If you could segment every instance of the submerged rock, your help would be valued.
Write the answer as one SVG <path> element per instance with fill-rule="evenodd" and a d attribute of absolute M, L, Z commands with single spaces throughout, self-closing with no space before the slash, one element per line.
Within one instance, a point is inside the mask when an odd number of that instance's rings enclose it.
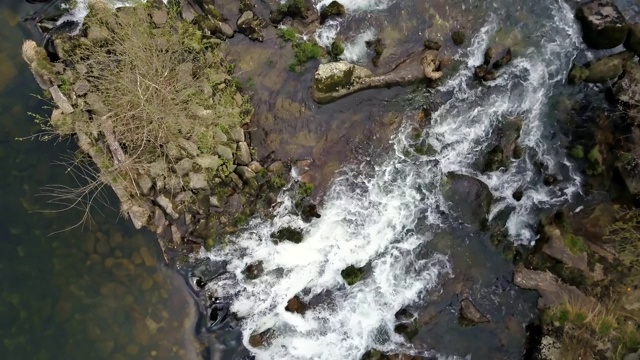
<path fill-rule="evenodd" d="M 481 323 L 489 322 L 489 318 L 480 312 L 480 311 L 470 299 L 463 299 L 460 303 L 460 309 L 459 311 L 461 323 L 464 325 L 471 326 L 476 324 Z"/>
<path fill-rule="evenodd" d="M 621 45 L 627 36 L 628 26 L 623 15 L 612 0 L 592 0 L 578 7 L 576 11 L 576 18 L 580 21 L 582 29 L 582 37 L 585 43 L 590 47 L 594 49 L 610 49 Z"/>
<path fill-rule="evenodd" d="M 450 203 L 450 207 L 453 212 L 458 214 L 463 222 L 472 226 L 479 226 L 484 223 L 488 214 L 493 197 L 489 187 L 481 181 L 471 176 L 453 173 L 449 173 L 446 177 L 446 182 L 443 197 Z"/>
<path fill-rule="evenodd" d="M 441 43 L 436 40 L 431 39 L 427 39 L 424 41 L 424 45 L 426 49 L 431 50 L 438 50 L 442 47 Z"/>
<path fill-rule="evenodd" d="M 456 30 L 458 31 L 454 31 L 451 36 L 453 42 L 456 46 L 460 46 L 464 44 L 466 37 L 466 36 L 465 32 L 461 30 Z"/>
<path fill-rule="evenodd" d="M 260 29 L 264 26 L 264 21 L 258 17 L 251 11 L 245 11 L 238 20 L 237 23 L 238 31 L 246 36 L 253 41 L 257 41 L 261 42 L 264 40 L 264 36 Z"/>

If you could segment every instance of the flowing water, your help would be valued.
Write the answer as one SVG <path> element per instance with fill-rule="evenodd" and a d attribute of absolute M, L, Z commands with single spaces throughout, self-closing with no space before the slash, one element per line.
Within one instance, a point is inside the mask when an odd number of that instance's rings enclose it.
<path fill-rule="evenodd" d="M 580 43 L 572 9 L 557 0 L 545 0 L 513 10 L 528 13 L 529 22 L 513 25 L 515 15 L 509 9 L 495 10 L 458 58 L 462 63 L 460 70 L 438 89 L 449 98 L 433 115 L 432 121 L 419 140 L 435 148 L 435 155 L 423 156 L 410 151 L 415 140 L 408 137 L 409 127 L 405 126 L 393 140 L 393 154 L 369 159 L 362 164 L 346 167 L 338 174 L 326 196 L 319 219 L 306 224 L 291 211 L 293 205 L 285 192 L 280 199 L 283 204 L 270 219 L 254 219 L 244 233 L 231 240 L 228 248 L 201 255 L 216 263 L 226 263 L 229 273 L 218 280 L 212 290 L 233 299 L 232 311 L 241 318 L 245 345 L 249 346 L 249 335 L 271 329 L 271 339 L 266 346 L 252 349 L 258 359 L 358 359 L 370 348 L 391 352 L 400 351 L 430 355 L 429 349 L 412 348 L 394 330 L 396 312 L 409 304 L 429 302 L 428 291 L 449 279 L 453 266 L 446 253 L 424 251 L 434 234 L 457 219 L 442 196 L 446 173 L 454 172 L 473 176 L 488 184 L 495 198 L 491 214 L 508 213 L 507 229 L 513 242 L 531 244 L 536 240 L 533 229 L 541 210 L 556 207 L 568 201 L 579 192 L 580 178 L 564 155 L 554 128 L 549 99 L 558 94 Z M 481 85 L 473 79 L 473 68 L 482 63 L 484 51 L 502 26 L 514 26 L 525 35 L 526 45 L 517 51 L 514 61 L 500 73 L 498 80 Z M 509 169 L 483 174 L 477 170 L 477 160 L 490 149 L 497 130 L 503 122 L 517 116 L 524 120 L 519 143 L 525 150 L 525 156 L 511 163 Z M 285 226 L 303 229 L 304 242 L 273 244 L 270 234 Z M 352 286 L 346 286 L 340 271 L 351 265 L 367 268 L 365 278 Z M 302 315 L 285 312 L 288 300 L 295 295 L 314 305 Z M 344 1 L 348 11 L 361 11 L 368 6 L 379 10 L 391 2 Z M 262 261 L 265 273 L 255 281 L 245 278 L 243 271 L 247 264 Z M 541 168 L 561 179 L 557 188 L 544 186 Z M 525 191 L 521 202 L 514 201 L 511 194 L 518 189 Z M 339 26 L 329 23 L 325 29 L 334 34 Z M 319 35 L 327 41 L 334 35 Z"/>
<path fill-rule="evenodd" d="M 40 39 L 39 33 L 19 19 L 37 8 L 22 1 L 1 1 L 0 6 L 0 97 L 0 169 L 0 300 L 0 358 L 10 360 L 35 359 L 197 359 L 201 357 L 196 338 L 197 307 L 182 278 L 162 265 L 164 261 L 153 235 L 135 230 L 116 211 L 100 205 L 100 211 L 94 211 L 94 221 L 85 227 L 62 231 L 78 222 L 83 211 L 49 212 L 61 208 L 55 204 L 48 204 L 49 197 L 38 196 L 42 187 L 53 184 L 76 186 L 66 166 L 54 165 L 76 149 L 71 142 L 16 140 L 38 132 L 39 128 L 30 112 L 45 116 L 51 111 L 48 102 L 35 96 L 42 93 L 21 57 L 20 50 L 23 39 Z M 116 202 L 111 198 L 111 206 L 117 208 Z"/>
<path fill-rule="evenodd" d="M 496 222 L 506 218 L 505 226 L 513 242 L 527 244 L 535 242 L 533 227 L 539 214 L 567 203 L 579 192 L 581 180 L 565 156 L 554 120 L 554 99 L 564 91 L 564 80 L 573 58 L 580 48 L 579 34 L 570 7 L 558 0 L 547 0 L 511 7 L 499 2 L 455 1 L 445 3 L 434 1 L 463 13 L 474 13 L 480 24 L 476 29 L 470 22 L 468 43 L 454 56 L 459 66 L 435 91 L 427 90 L 411 97 L 409 108 L 418 109 L 428 102 L 444 99 L 419 139 L 410 134 L 411 126 L 406 123 L 392 139 L 391 154 L 375 154 L 345 167 L 337 173 L 323 201 L 320 218 L 307 224 L 297 217 L 287 191 L 280 195 L 281 205 L 270 218 L 253 218 L 244 232 L 229 241 L 230 246 L 197 256 L 227 270 L 210 287 L 215 294 L 231 301 L 231 309 L 240 319 L 243 342 L 259 359 L 359 359 L 369 349 L 445 357 L 491 355 L 490 351 L 474 352 L 461 343 L 458 351 L 444 349 L 434 353 L 433 340 L 411 345 L 395 331 L 397 311 L 410 306 L 426 306 L 436 301 L 442 287 L 460 277 L 458 257 L 466 249 L 476 249 L 478 240 L 485 236 L 459 225 L 459 218 L 442 196 L 447 173 L 454 172 L 473 176 L 486 183 L 494 195 L 491 216 Z M 375 38 L 389 22 L 394 26 L 412 16 L 411 9 L 430 5 L 408 0 L 343 0 L 348 13 L 344 19 L 328 22 L 314 34 L 320 43 L 327 45 L 338 35 L 347 40 L 345 60 L 362 62 L 367 52 L 365 41 Z M 508 169 L 483 174 L 479 169 L 478 162 L 494 145 L 499 127 L 514 116 L 524 120 L 519 143 L 525 149 L 523 158 L 512 161 Z M 514 60 L 500 72 L 499 79 L 482 85 L 473 79 L 473 68 L 482 62 L 485 49 L 506 29 L 518 33 L 522 41 L 514 47 Z M 272 244 L 271 233 L 287 226 L 303 229 L 304 242 Z M 353 286 L 345 285 L 340 272 L 349 265 L 365 268 L 365 277 Z M 505 308 L 521 299 L 514 289 L 505 297 L 485 289 L 482 295 L 495 300 L 497 307 Z M 311 307 L 302 315 L 285 312 L 287 301 L 296 295 Z M 262 260 L 265 274 L 254 280 L 246 279 L 242 272 L 247 265 Z M 264 347 L 252 348 L 249 343 L 249 336 L 269 329 L 272 335 Z M 555 187 L 543 186 L 544 174 L 554 174 L 559 180 Z M 444 231 L 464 241 L 448 241 L 443 249 L 440 236 Z M 430 155 L 422 155 L 412 150 L 416 144 L 434 149 Z M 453 334 L 456 330 L 445 324 L 432 335 Z M 516 202 L 511 196 L 515 190 L 523 190 L 523 198 Z M 406 38 L 424 38 L 430 31 L 421 31 Z M 84 17 L 83 9 L 68 16 L 74 19 Z M 330 1 L 315 1 L 319 8 Z"/>

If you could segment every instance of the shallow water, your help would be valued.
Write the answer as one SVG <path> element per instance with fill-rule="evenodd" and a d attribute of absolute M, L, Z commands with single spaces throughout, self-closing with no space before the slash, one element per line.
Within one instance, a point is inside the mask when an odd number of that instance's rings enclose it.
<path fill-rule="evenodd" d="M 31 94 L 42 94 L 20 57 L 20 49 L 23 39 L 36 38 L 37 34 L 19 19 L 35 8 L 22 1 L 2 1 L 0 5 L 0 108 L 0 168 L 2 172 L 0 179 L 0 294 L 0 357 L 7 360 L 20 359 L 195 359 L 201 357 L 195 334 L 197 310 L 181 276 L 164 267 L 159 247 L 151 234 L 134 230 L 118 213 L 101 205 L 100 212 L 93 212 L 95 221 L 83 229 L 78 228 L 51 235 L 77 223 L 82 215 L 81 211 L 45 213 L 39 211 L 61 208 L 46 201 L 51 198 L 38 196 L 42 187 L 51 184 L 74 185 L 64 165 L 53 165 L 75 150 L 68 142 L 16 140 L 37 132 L 38 128 L 29 112 L 46 115 L 48 103 Z M 110 205 L 117 208 L 117 203 L 112 200 Z"/>

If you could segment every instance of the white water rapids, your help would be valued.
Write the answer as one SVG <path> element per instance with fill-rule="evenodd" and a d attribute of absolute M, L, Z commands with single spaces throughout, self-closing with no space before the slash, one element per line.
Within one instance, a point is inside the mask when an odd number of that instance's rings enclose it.
<path fill-rule="evenodd" d="M 539 22 L 540 30 L 531 35 L 533 46 L 518 54 L 512 63 L 502 70 L 497 81 L 480 85 L 473 80 L 473 68 L 481 62 L 489 40 L 498 28 L 498 19 L 492 18 L 473 38 L 470 47 L 459 56 L 466 64 L 438 90 L 453 93 L 452 98 L 433 114 L 432 123 L 422 136 L 438 153 L 432 156 L 406 155 L 409 148 L 408 125 L 393 140 L 395 152 L 385 160 L 374 161 L 375 166 L 348 167 L 339 173 L 326 196 L 320 218 L 306 224 L 290 213 L 291 201 L 284 193 L 279 199 L 285 204 L 276 211 L 274 219 L 253 219 L 244 233 L 229 241 L 229 247 L 201 255 L 215 261 L 228 261 L 229 276 L 214 284 L 215 291 L 234 298 L 231 310 L 242 318 L 244 344 L 260 359 L 334 359 L 357 360 L 371 347 L 388 352 L 426 353 L 420 349 L 413 349 L 394 330 L 396 312 L 409 304 L 428 301 L 424 294 L 451 275 L 451 266 L 445 254 L 432 254 L 425 258 L 416 258 L 417 250 L 431 238 L 431 234 L 419 234 L 413 231 L 416 221 L 426 222 L 434 230 L 451 217 L 441 191 L 444 175 L 451 171 L 472 175 L 487 183 L 496 197 L 492 214 L 506 207 L 512 211 L 507 226 L 513 241 L 528 242 L 535 240 L 530 227 L 535 220 L 534 209 L 565 202 L 579 189 L 579 179 L 559 148 L 547 141 L 545 121 L 548 100 L 556 83 L 564 81 L 572 58 L 579 46 L 579 38 L 570 9 L 565 4 L 550 0 L 543 0 L 539 5 L 554 15 L 554 21 Z M 525 120 L 519 141 L 527 155 L 513 161 L 509 169 L 486 174 L 477 173 L 471 166 L 480 151 L 486 147 L 491 134 L 503 121 L 517 115 Z M 563 191 L 545 187 L 534 169 L 536 159 L 552 171 L 563 165 L 574 177 L 563 180 Z M 298 294 L 305 302 L 322 293 L 322 304 L 311 308 L 303 315 L 285 312 L 286 301 Z M 285 226 L 303 229 L 304 239 L 300 244 L 288 243 L 273 244 L 270 234 Z M 349 265 L 369 267 L 363 280 L 350 287 L 345 284 L 340 273 Z M 249 345 L 249 336 L 271 328 L 275 335 L 267 347 L 253 348 Z M 265 273 L 255 280 L 246 279 L 242 271 L 247 265 L 262 260 Z M 523 199 L 517 203 L 510 195 L 518 188 L 525 189 Z"/>

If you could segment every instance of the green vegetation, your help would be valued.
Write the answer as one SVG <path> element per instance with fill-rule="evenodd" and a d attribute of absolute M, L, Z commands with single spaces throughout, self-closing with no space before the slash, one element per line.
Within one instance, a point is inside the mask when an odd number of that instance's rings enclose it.
<path fill-rule="evenodd" d="M 298 189 L 298 192 L 301 197 L 307 197 L 311 196 L 312 193 L 314 188 L 312 183 L 301 183 Z"/>
<path fill-rule="evenodd" d="M 580 159 L 584 158 L 584 150 L 582 146 L 580 145 L 574 145 L 569 151 L 569 156 L 575 159 Z"/>
<path fill-rule="evenodd" d="M 586 252 L 587 248 L 582 237 L 574 235 L 574 234 L 569 232 L 564 235 L 564 242 L 565 246 L 569 249 L 569 251 L 575 254 L 579 254 L 585 252 Z"/>
<path fill-rule="evenodd" d="M 307 62 L 313 59 L 317 59 L 321 57 L 324 53 L 323 48 L 314 43 L 306 41 L 299 41 L 293 44 L 295 61 L 289 64 L 289 69 L 292 71 L 298 71 L 299 67 L 303 65 Z"/>
<path fill-rule="evenodd" d="M 277 33 L 279 38 L 286 42 L 293 42 L 297 39 L 298 35 L 297 31 L 294 28 L 290 27 L 282 27 L 278 29 Z"/>
<path fill-rule="evenodd" d="M 603 158 L 598 148 L 598 146 L 594 146 L 588 154 L 587 158 L 590 164 L 586 171 L 588 175 L 598 175 L 604 172 Z"/>

